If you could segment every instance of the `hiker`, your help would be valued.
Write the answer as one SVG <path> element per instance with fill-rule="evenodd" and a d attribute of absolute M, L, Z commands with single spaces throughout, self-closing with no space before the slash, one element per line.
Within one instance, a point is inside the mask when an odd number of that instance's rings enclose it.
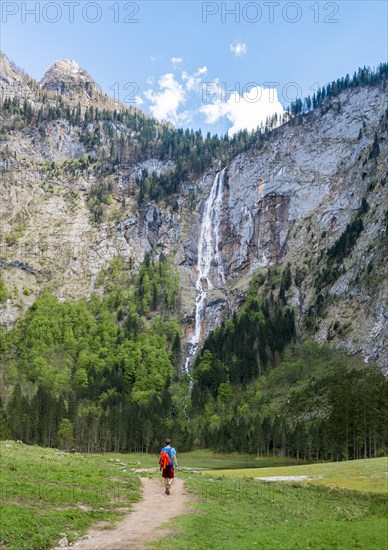
<path fill-rule="evenodd" d="M 176 449 L 172 447 L 170 439 L 165 439 L 165 446 L 161 449 L 160 456 L 160 470 L 162 470 L 162 476 L 164 479 L 165 489 L 165 493 L 170 496 L 170 489 L 174 479 L 174 467 L 178 468 L 176 453 Z"/>

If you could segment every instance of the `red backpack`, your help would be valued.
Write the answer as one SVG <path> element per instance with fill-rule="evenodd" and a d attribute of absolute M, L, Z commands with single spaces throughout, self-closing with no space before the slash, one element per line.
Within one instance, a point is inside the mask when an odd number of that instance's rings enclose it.
<path fill-rule="evenodd" d="M 171 463 L 171 459 L 169 454 L 167 451 L 163 450 L 160 453 L 159 464 L 162 469 L 166 469 Z"/>

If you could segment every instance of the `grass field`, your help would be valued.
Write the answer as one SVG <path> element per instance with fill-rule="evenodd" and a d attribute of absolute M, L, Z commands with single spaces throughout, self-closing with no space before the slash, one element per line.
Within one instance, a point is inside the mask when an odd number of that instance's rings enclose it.
<path fill-rule="evenodd" d="M 368 550 L 388 548 L 386 511 L 387 505 L 386 487 L 387 458 L 328 464 L 303 464 L 295 465 L 295 461 L 270 457 L 262 458 L 234 453 L 222 455 L 200 450 L 189 453 L 179 453 L 179 462 L 183 470 L 177 473 L 186 480 L 188 489 L 195 497 L 192 513 L 173 522 L 175 535 L 167 541 L 176 549 L 200 550 L 204 548 L 226 550 L 258 548 L 269 549 L 338 549 L 363 548 Z M 0 504 L 1 508 L 0 547 L 12 550 L 40 550 L 52 548 L 65 536 L 70 543 L 84 533 L 91 524 L 103 521 L 108 528 L 139 498 L 139 481 L 133 469 L 156 467 L 158 455 L 124 454 L 109 453 L 101 455 L 69 454 L 53 449 L 45 449 L 9 441 L 0 443 Z M 280 475 L 299 475 L 320 476 L 307 483 L 264 483 L 252 478 Z M 184 468 L 213 468 L 207 474 L 188 471 Z"/>
<path fill-rule="evenodd" d="M 311 464 L 267 467 L 250 469 L 214 470 L 193 475 L 184 473 L 189 490 L 196 496 L 193 513 L 174 521 L 174 527 L 177 534 L 172 543 L 176 550 L 199 550 L 204 549 L 225 550 L 261 548 L 266 550 L 325 549 L 347 550 L 357 548 L 368 550 L 388 550 L 388 539 L 387 458 L 337 463 Z M 303 476 L 314 478 L 308 482 L 267 482 L 254 480 L 258 477 Z"/>
<path fill-rule="evenodd" d="M 266 467 L 258 469 L 254 469 L 248 468 L 231 471 L 227 469 L 217 471 L 217 475 L 239 477 L 254 477 L 295 476 L 305 476 L 310 477 L 310 480 L 301 482 L 311 484 L 319 484 L 353 490 L 372 492 L 388 493 L 388 457 L 370 459 L 332 463 L 326 463 L 310 464 L 282 467 Z"/>
<path fill-rule="evenodd" d="M 45 449 L 35 446 L 29 446 L 10 441 L 0 443 L 0 512 L 1 516 L 0 529 L 0 547 L 15 550 L 45 549 L 55 546 L 65 535 L 70 543 L 86 531 L 87 527 L 98 521 L 112 522 L 122 516 L 121 508 L 126 508 L 139 498 L 139 479 L 129 469 L 128 464 L 117 458 L 101 455 L 67 454 L 54 449 Z"/>
<path fill-rule="evenodd" d="M 150 468 L 158 466 L 158 455 L 131 453 L 127 454 L 111 453 L 96 455 L 64 453 L 55 449 L 48 449 L 20 444 L 13 441 L 0 442 L 0 547 L 16 550 L 28 550 L 50 548 L 65 536 L 71 542 L 86 532 L 88 527 L 98 521 L 106 521 L 112 523 L 121 517 L 123 510 L 139 498 L 139 480 L 134 472 L 134 468 Z M 179 455 L 180 465 L 184 468 L 234 468 L 294 464 L 292 460 L 257 459 L 253 456 L 234 453 L 227 455 L 216 454 L 208 451 L 196 451 Z"/>
<path fill-rule="evenodd" d="M 195 475 L 185 474 L 189 491 L 196 495 L 196 502 L 193 506 L 194 513 L 174 520 L 173 524 L 177 534 L 168 542 L 177 550 L 199 550 L 205 549 L 225 550 L 261 548 L 267 550 L 280 550 L 309 549 L 313 550 L 334 549 L 344 550 L 358 548 L 369 550 L 382 550 L 388 547 L 387 496 L 375 493 L 365 493 L 331 488 L 320 485 L 311 486 L 298 484 L 268 483 L 241 478 Z"/>

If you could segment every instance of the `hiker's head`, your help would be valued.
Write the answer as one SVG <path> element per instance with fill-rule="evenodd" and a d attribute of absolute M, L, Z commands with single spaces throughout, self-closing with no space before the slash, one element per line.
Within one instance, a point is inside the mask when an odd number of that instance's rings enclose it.
<path fill-rule="evenodd" d="M 170 439 L 166 439 L 165 441 L 165 445 L 171 445 L 171 440 Z"/>

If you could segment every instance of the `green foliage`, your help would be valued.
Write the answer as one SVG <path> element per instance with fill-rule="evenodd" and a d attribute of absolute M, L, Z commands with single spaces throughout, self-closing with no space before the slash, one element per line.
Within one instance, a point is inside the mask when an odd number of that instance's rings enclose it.
<path fill-rule="evenodd" d="M 173 271 L 171 263 L 164 258 L 157 264 L 153 263 L 147 254 L 145 260 L 135 281 L 135 285 L 139 309 L 139 313 L 147 314 L 148 312 L 157 310 L 159 308 L 172 312 L 176 311 L 179 304 L 179 295 L 180 285 L 178 275 Z"/>
<path fill-rule="evenodd" d="M 6 285 L 3 279 L 0 274 L 0 303 L 4 303 L 7 299 L 8 295 Z"/>
<path fill-rule="evenodd" d="M 364 229 L 363 218 L 369 209 L 369 204 L 364 196 L 359 208 L 350 223 L 348 223 L 343 233 L 327 251 L 324 260 L 324 264 L 318 276 L 315 281 L 315 288 L 319 293 L 322 288 L 335 282 L 342 273 L 344 269 L 343 262 L 351 253 L 359 237 Z M 320 305 L 324 304 L 317 304 L 317 309 Z M 324 309 L 321 306 L 321 312 Z"/>
<path fill-rule="evenodd" d="M 281 278 L 280 288 L 279 293 L 279 297 L 282 301 L 285 305 L 286 303 L 286 296 L 285 294 L 289 289 L 291 287 L 292 281 L 291 267 L 289 263 L 288 263 L 285 269 L 283 270 Z"/>
<path fill-rule="evenodd" d="M 107 205 L 111 204 L 112 200 L 113 185 L 112 182 L 104 183 L 106 182 L 99 182 L 92 185 L 88 195 L 88 205 L 92 214 L 94 223 L 101 223 L 105 214 L 105 210 Z"/>
<path fill-rule="evenodd" d="M 209 367 L 214 359 L 208 350 L 203 355 L 199 367 L 199 377 L 206 377 L 208 391 L 196 398 L 200 405 L 194 411 L 194 435 L 202 445 L 225 451 L 253 452 L 263 455 L 285 456 L 313 460 L 340 460 L 378 456 L 385 451 L 388 441 L 387 419 L 388 401 L 387 381 L 377 368 L 315 344 L 306 343 L 302 346 L 290 346 L 285 350 L 283 361 L 274 368 L 264 370 L 261 375 L 245 385 L 239 384 L 231 385 L 228 380 L 219 385 L 217 399 L 213 398 L 210 382 L 215 380 L 215 374 L 210 378 Z"/>
<path fill-rule="evenodd" d="M 246 384 L 254 379 L 270 366 L 274 367 L 278 364 L 285 345 L 293 339 L 295 334 L 294 312 L 290 309 L 286 308 L 275 300 L 272 293 L 265 297 L 260 298 L 257 293 L 264 281 L 259 277 L 255 277 L 250 286 L 247 299 L 240 311 L 231 318 L 222 326 L 210 334 L 204 343 L 203 348 L 195 364 L 194 377 L 193 399 L 195 404 L 203 403 L 209 393 L 216 398 L 219 386 L 229 380 L 233 384 Z M 288 266 L 282 279 L 283 288 L 288 289 L 291 284 L 291 274 Z"/>
<path fill-rule="evenodd" d="M 347 225 L 344 232 L 338 239 L 333 246 L 328 249 L 327 254 L 329 262 L 338 264 L 342 262 L 351 252 L 359 236 L 364 228 L 363 222 L 360 216 L 358 216 Z"/>
<path fill-rule="evenodd" d="M 369 154 L 369 159 L 372 159 L 377 157 L 380 153 L 380 149 L 378 137 L 377 133 L 375 132 L 374 136 L 374 140 Z"/>
<path fill-rule="evenodd" d="M 69 419 L 62 419 L 59 425 L 58 431 L 59 441 L 59 447 L 66 450 L 70 450 L 74 446 L 73 425 Z"/>
<path fill-rule="evenodd" d="M 180 325 L 175 316 L 179 311 L 179 280 L 170 262 L 165 257 L 156 262 L 147 254 L 138 274 L 133 273 L 133 262 L 117 257 L 111 261 L 103 276 L 104 296 L 93 295 L 89 302 L 60 302 L 48 292 L 44 292 L 3 341 L 0 356 L 3 376 L 14 385 L 13 391 L 8 390 L 5 413 L 0 416 L 1 425 L 9 425 L 11 436 L 29 443 L 75 449 L 81 451 L 156 451 L 167 432 L 180 449 L 199 445 L 218 450 L 243 452 L 310 460 L 343 459 L 377 456 L 385 451 L 388 439 L 386 413 L 388 409 L 386 381 L 381 373 L 372 366 L 317 345 L 293 346 L 295 327 L 293 312 L 274 296 L 281 287 L 286 293 L 293 281 L 289 265 L 281 273 L 275 269 L 253 277 L 245 303 L 236 314 L 207 338 L 195 364 L 191 394 L 188 376 L 180 374 L 177 368 L 181 359 Z M 295 273 L 295 285 L 303 275 Z M 362 203 L 361 210 L 367 211 L 367 203 Z"/>
<path fill-rule="evenodd" d="M 6 440 L 10 437 L 11 433 L 9 426 L 8 421 L 4 407 L 3 403 L 0 396 L 0 440 Z"/>
<path fill-rule="evenodd" d="M 6 234 L 5 239 L 6 237 L 6 242 L 8 246 L 12 246 L 16 244 L 18 240 L 18 239 L 22 237 L 24 233 L 24 226 L 20 224 L 18 224 L 14 226 L 10 232 Z"/>
<path fill-rule="evenodd" d="M 113 258 L 105 275 L 106 292 L 103 298 L 94 295 L 89 302 L 60 302 L 47 292 L 43 293 L 7 337 L 6 348 L 1 357 L 4 371 L 8 372 L 16 367 L 20 384 L 16 384 L 7 405 L 7 414 L 13 436 L 26 442 L 49 446 L 60 445 L 67 449 L 73 443 L 78 450 L 143 449 L 154 448 L 165 437 L 163 424 L 172 416 L 172 405 L 168 390 L 180 352 L 180 326 L 173 316 L 178 305 L 179 281 L 169 261 L 165 259 L 156 264 L 148 255 L 138 275 L 131 274 L 131 265 L 120 258 Z M 21 389 L 33 383 L 34 391 L 29 396 Z"/>

